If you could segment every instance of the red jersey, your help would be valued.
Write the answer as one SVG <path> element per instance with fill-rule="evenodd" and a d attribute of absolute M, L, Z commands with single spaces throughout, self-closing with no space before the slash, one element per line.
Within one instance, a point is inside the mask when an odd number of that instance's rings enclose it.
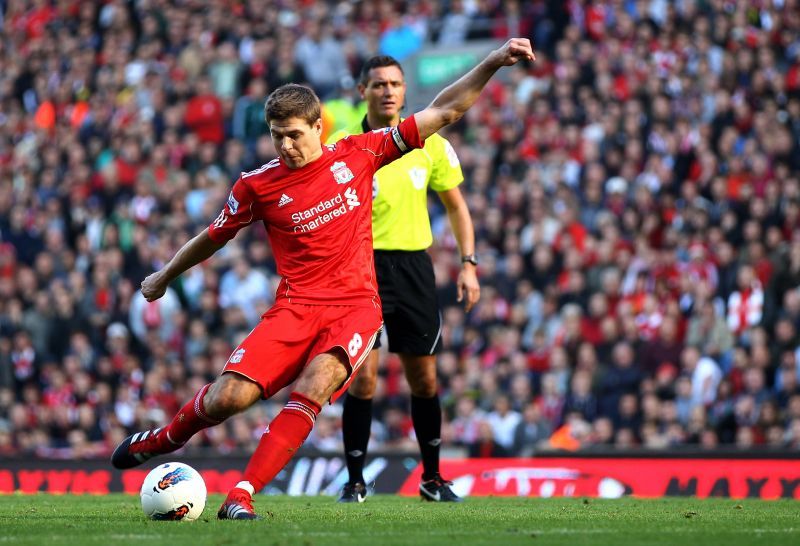
<path fill-rule="evenodd" d="M 219 216 L 209 227 L 209 237 L 218 244 L 230 240 L 242 228 L 256 221 L 263 221 L 273 250 L 278 272 L 282 277 L 275 299 L 288 298 L 293 302 L 308 304 L 359 305 L 372 300 L 379 302 L 374 266 L 372 234 L 372 177 L 377 170 L 412 149 L 423 147 L 414 117 L 410 116 L 398 126 L 347 137 L 333 145 L 322 146 L 322 157 L 298 169 L 290 169 L 279 159 L 275 159 L 256 170 L 242 174 L 234 185 L 227 202 Z"/>
<path fill-rule="evenodd" d="M 211 142 L 219 144 L 224 141 L 224 117 L 222 103 L 215 95 L 201 95 L 193 98 L 187 103 L 185 118 L 185 122 L 197 135 L 202 142 Z"/>

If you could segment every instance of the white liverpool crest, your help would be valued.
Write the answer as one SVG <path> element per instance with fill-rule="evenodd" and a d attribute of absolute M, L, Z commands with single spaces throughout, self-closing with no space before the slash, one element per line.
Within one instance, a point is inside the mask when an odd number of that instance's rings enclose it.
<path fill-rule="evenodd" d="M 344 162 L 336 162 L 329 168 L 333 174 L 337 184 L 345 184 L 352 180 L 354 176 L 351 170 L 347 166 Z"/>

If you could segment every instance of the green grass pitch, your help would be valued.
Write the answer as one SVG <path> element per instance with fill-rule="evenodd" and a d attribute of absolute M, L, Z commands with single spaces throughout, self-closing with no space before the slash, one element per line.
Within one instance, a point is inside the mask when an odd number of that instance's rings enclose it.
<path fill-rule="evenodd" d="M 362 505 L 339 505 L 330 497 L 257 497 L 256 509 L 266 520 L 255 522 L 216 521 L 215 514 L 223 496 L 212 494 L 199 521 L 192 522 L 158 522 L 146 520 L 140 509 L 138 496 L 15 495 L 0 495 L 0 544 L 19 544 L 40 546 L 149 544 L 154 546 L 253 545 L 319 546 L 324 545 L 418 546 L 513 545 L 695 545 L 800 545 L 800 502 L 787 500 L 775 501 L 671 498 L 654 500 L 633 499 L 607 500 L 573 498 L 567 499 L 472 498 L 460 505 L 423 503 L 417 499 L 392 496 L 372 496 Z"/>

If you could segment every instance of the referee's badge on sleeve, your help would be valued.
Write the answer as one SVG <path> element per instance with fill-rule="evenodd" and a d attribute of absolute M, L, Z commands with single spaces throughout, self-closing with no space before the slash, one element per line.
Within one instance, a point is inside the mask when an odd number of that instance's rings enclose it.
<path fill-rule="evenodd" d="M 413 187 L 417 190 L 425 189 L 427 177 L 427 169 L 420 167 L 412 167 L 409 171 L 409 175 L 411 179 Z"/>
<path fill-rule="evenodd" d="M 461 164 L 456 153 L 449 141 L 445 140 L 444 145 L 445 143 L 445 152 L 451 167 L 457 167 Z"/>

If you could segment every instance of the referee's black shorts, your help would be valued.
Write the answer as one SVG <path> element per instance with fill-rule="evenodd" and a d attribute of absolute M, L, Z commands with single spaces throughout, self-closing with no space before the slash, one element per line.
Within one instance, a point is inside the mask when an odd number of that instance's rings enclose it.
<path fill-rule="evenodd" d="M 441 319 L 436 292 L 435 279 L 431 258 L 426 251 L 397 251 L 375 250 L 375 264 L 385 326 L 389 344 L 389 351 L 395 353 L 404 353 L 418 356 L 435 354 L 441 348 Z M 373 348 L 380 348 L 380 337 L 377 337 Z"/>

